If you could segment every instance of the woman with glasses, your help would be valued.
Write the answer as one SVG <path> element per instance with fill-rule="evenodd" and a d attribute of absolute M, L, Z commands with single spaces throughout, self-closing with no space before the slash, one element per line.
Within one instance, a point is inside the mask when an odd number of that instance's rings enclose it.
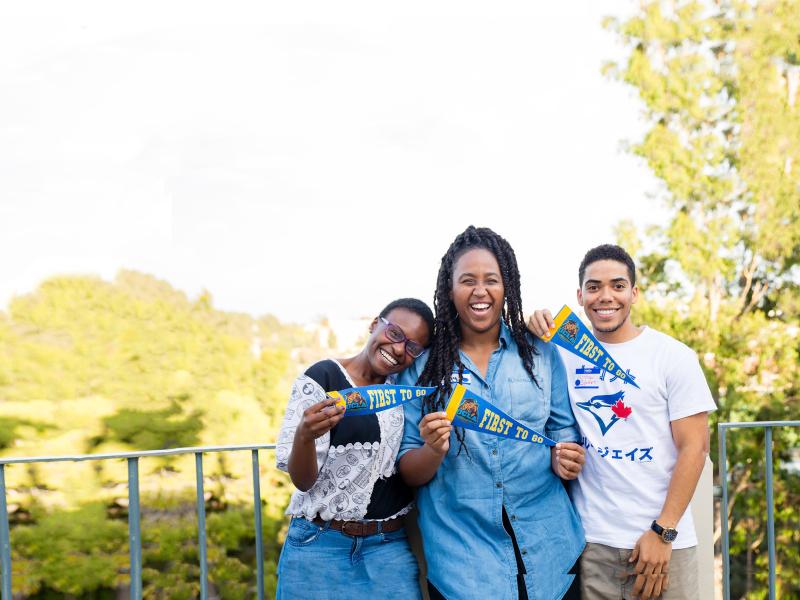
<path fill-rule="evenodd" d="M 417 562 L 410 549 L 403 526 L 403 516 L 409 511 L 413 495 L 396 470 L 396 459 L 404 429 L 402 405 L 372 414 L 344 417 L 344 411 L 326 393 L 351 387 L 394 382 L 394 375 L 412 364 L 427 346 L 433 330 L 433 313 L 423 301 L 406 298 L 389 303 L 370 324 L 370 335 L 361 353 L 349 358 L 324 360 L 314 364 L 294 382 L 276 447 L 277 467 L 288 472 L 297 489 L 286 511 L 292 518 L 278 565 L 277 599 L 373 598 L 387 596 L 415 599 L 420 597 Z"/>
<path fill-rule="evenodd" d="M 522 312 L 519 273 L 514 252 L 508 242 L 490 229 L 470 227 L 456 238 L 442 259 L 435 293 L 436 333 L 429 352 L 402 374 L 401 383 L 439 387 L 438 393 L 405 404 L 405 434 L 400 453 L 399 469 L 409 485 L 419 486 L 417 500 L 431 599 L 475 600 L 562 599 L 575 578 L 569 574 L 584 545 L 582 526 L 560 480 L 576 478 L 585 458 L 568 398 L 565 370 L 555 349 L 528 334 Z M 451 426 L 443 410 L 453 387 L 458 382 L 516 420 L 559 443 L 554 449 Z"/>

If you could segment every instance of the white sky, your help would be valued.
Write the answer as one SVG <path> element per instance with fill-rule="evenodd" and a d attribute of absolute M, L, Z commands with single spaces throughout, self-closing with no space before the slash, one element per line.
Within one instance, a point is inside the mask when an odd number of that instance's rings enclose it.
<path fill-rule="evenodd" d="M 439 260 L 455 235 L 470 224 L 490 226 L 511 241 L 520 262 L 526 310 L 574 302 L 577 264 L 587 248 L 612 240 L 612 226 L 623 217 L 644 224 L 659 219 L 659 205 L 647 195 L 658 187 L 644 165 L 620 149 L 620 141 L 638 138 L 642 128 L 634 92 L 601 76 L 600 64 L 622 52 L 612 34 L 601 29 L 600 18 L 631 6 L 617 0 L 558 2 L 380 2 L 324 1 L 256 2 L 138 1 L 134 3 L 35 1 L 0 5 L 0 309 L 13 295 L 31 292 L 45 277 L 66 273 L 93 273 L 111 279 L 120 267 L 152 273 L 193 296 L 207 288 L 219 308 L 305 321 L 323 313 L 339 319 L 371 315 L 394 297 L 412 295 L 431 302 Z"/>

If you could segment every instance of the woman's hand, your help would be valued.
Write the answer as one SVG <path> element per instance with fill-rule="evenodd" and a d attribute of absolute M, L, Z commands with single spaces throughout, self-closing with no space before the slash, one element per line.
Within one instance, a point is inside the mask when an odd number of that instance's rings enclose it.
<path fill-rule="evenodd" d="M 439 455 L 444 456 L 449 449 L 450 433 L 452 429 L 451 423 L 447 418 L 446 412 L 436 412 L 425 415 L 420 422 L 420 435 L 424 440 L 426 446 Z"/>
<path fill-rule="evenodd" d="M 530 332 L 542 339 L 549 331 L 555 327 L 552 315 L 549 310 L 544 309 L 542 310 L 537 310 L 529 317 L 527 326 Z"/>
<path fill-rule="evenodd" d="M 583 446 L 579 444 L 570 442 L 561 442 L 551 449 L 551 463 L 554 473 L 564 480 L 572 480 L 577 478 L 582 468 L 585 461 L 585 450 Z"/>
<path fill-rule="evenodd" d="M 318 476 L 318 469 L 315 440 L 331 430 L 342 418 L 345 411 L 344 407 L 336 406 L 336 400 L 327 396 L 323 401 L 313 404 L 304 411 L 295 431 L 294 442 L 287 463 L 288 471 L 293 482 L 300 491 L 307 492 L 314 484 Z"/>
<path fill-rule="evenodd" d="M 341 419 L 344 415 L 345 410 L 344 407 L 336 406 L 336 399 L 327 396 L 323 401 L 314 404 L 305 410 L 295 433 L 295 441 L 308 444 L 331 430 Z"/>

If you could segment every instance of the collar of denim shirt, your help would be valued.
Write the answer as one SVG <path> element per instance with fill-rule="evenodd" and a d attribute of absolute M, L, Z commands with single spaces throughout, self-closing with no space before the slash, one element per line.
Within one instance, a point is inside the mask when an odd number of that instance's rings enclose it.
<path fill-rule="evenodd" d="M 487 371 L 485 376 L 483 376 L 472 360 L 463 350 L 459 350 L 460 357 L 466 368 L 482 382 L 484 386 L 488 386 L 491 379 L 493 379 L 493 375 L 497 370 L 497 361 L 500 360 L 502 352 L 509 349 L 516 350 L 516 344 L 513 338 L 510 330 L 505 321 L 501 320 L 500 322 L 499 343 L 498 348 L 494 350 L 489 361 Z"/>

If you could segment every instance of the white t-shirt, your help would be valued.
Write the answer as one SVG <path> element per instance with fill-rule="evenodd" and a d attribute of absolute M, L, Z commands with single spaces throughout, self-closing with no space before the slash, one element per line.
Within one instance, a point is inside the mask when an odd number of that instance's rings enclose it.
<path fill-rule="evenodd" d="M 677 456 L 669 422 L 702 412 L 714 411 L 716 407 L 694 351 L 670 336 L 645 327 L 636 338 L 621 344 L 602 344 L 616 363 L 634 376 L 639 389 L 595 368 L 592 364 L 559 347 L 566 368 L 572 407 L 584 438 L 586 463 L 572 490 L 574 503 L 581 517 L 587 541 L 630 550 L 661 512 Z M 679 534 L 672 548 L 677 549 L 695 546 L 697 541 L 691 512 L 688 508 L 676 527 Z"/>

